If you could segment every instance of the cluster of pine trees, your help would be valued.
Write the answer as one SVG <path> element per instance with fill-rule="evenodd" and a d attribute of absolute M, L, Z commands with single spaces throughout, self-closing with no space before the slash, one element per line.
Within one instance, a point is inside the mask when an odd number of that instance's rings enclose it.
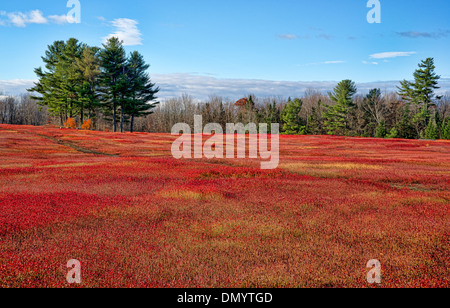
<path fill-rule="evenodd" d="M 39 105 L 46 106 L 51 116 L 59 118 L 61 126 L 70 119 L 73 123 L 74 118 L 79 119 L 81 125 L 101 118 L 112 122 L 114 132 L 119 131 L 124 132 L 124 124 L 130 122 L 130 130 L 133 131 L 135 119 L 152 113 L 152 109 L 159 103 L 155 101 L 159 90 L 151 80 L 147 72 L 149 65 L 145 63 L 143 56 L 136 51 L 131 53 L 128 57 L 121 41 L 115 37 L 109 39 L 103 46 L 103 48 L 91 47 L 72 38 L 67 41 L 57 41 L 50 45 L 42 58 L 46 69 L 38 68 L 34 70 L 39 80 L 29 91 L 35 94 L 33 98 L 37 100 Z"/>

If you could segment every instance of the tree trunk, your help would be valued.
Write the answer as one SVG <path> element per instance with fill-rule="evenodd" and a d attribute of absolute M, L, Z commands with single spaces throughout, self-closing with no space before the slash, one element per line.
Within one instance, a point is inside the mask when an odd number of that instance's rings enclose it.
<path fill-rule="evenodd" d="M 134 117 L 136 116 L 132 115 L 131 117 L 130 132 L 133 133 L 134 129 Z"/>
<path fill-rule="evenodd" d="M 120 125 L 120 129 L 121 133 L 123 133 L 123 129 L 124 115 L 124 108 L 122 104 L 121 106 L 121 114 Z"/>
<path fill-rule="evenodd" d="M 116 104 L 114 100 L 113 107 L 113 127 L 114 125 L 113 131 L 116 132 L 117 132 L 116 114 Z"/>

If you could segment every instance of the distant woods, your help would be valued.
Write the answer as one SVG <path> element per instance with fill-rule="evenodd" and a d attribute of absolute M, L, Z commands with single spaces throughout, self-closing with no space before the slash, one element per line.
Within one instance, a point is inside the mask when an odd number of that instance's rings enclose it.
<path fill-rule="evenodd" d="M 253 94 L 237 102 L 227 101 L 220 97 L 212 97 L 204 102 L 196 102 L 187 95 L 169 100 L 155 110 L 155 114 L 150 117 L 142 119 L 141 126 L 143 130 L 151 132 L 170 132 L 172 126 L 177 123 L 187 123 L 193 126 L 194 115 L 202 115 L 204 123 L 218 123 L 224 125 L 228 123 L 279 123 L 283 134 L 292 135 L 331 135 L 388 138 L 423 139 L 450 139 L 450 96 L 439 97 L 435 95 L 440 77 L 435 74 L 434 59 L 428 58 L 420 63 L 413 75 L 414 81 L 402 81 L 396 93 L 384 93 L 379 89 L 371 89 L 367 95 L 357 95 L 357 86 L 352 80 L 343 80 L 327 95 L 309 89 L 302 98 L 257 98 Z"/>
<path fill-rule="evenodd" d="M 4 96 L 0 92 L 0 124 L 30 125 L 38 126 L 47 124 L 50 120 L 46 107 L 42 107 L 37 104 L 35 100 L 28 95 L 21 95 L 20 97 Z"/>
<path fill-rule="evenodd" d="M 136 51 L 127 58 L 120 42 L 116 39 L 112 39 L 100 49 L 86 46 L 75 40 L 56 42 L 49 49 L 43 58 L 46 65 L 46 71 L 39 68 L 35 71 L 41 79 L 32 90 L 42 94 L 33 98 L 28 95 L 17 98 L 0 96 L 0 123 L 43 125 L 49 123 L 74 128 L 116 131 L 130 131 L 160 133 L 170 133 L 173 126 L 178 123 L 194 124 L 194 115 L 202 115 L 204 123 L 220 123 L 224 128 L 227 123 L 268 123 L 280 123 L 281 134 L 336 135 L 387 138 L 424 139 L 450 139 L 450 95 L 439 97 L 435 93 L 439 86 L 433 59 L 429 58 L 421 62 L 413 75 L 412 81 L 402 81 L 397 92 L 384 93 L 379 89 L 371 89 L 367 95 L 359 95 L 355 83 L 350 80 L 343 80 L 327 94 L 308 89 L 302 97 L 294 98 L 273 97 L 259 98 L 252 94 L 239 101 L 213 96 L 206 100 L 199 101 L 188 95 L 164 100 L 160 105 L 156 101 L 156 95 L 159 89 L 151 82 L 147 72 L 148 66 Z"/>
<path fill-rule="evenodd" d="M 158 104 L 156 95 L 159 90 L 151 81 L 147 71 L 149 67 L 145 62 L 143 56 L 136 51 L 127 56 L 122 43 L 118 38 L 110 38 L 101 48 L 88 46 L 71 37 L 67 42 L 57 41 L 50 45 L 42 59 L 46 68 L 36 68 L 35 72 L 39 80 L 29 92 L 38 94 L 33 97 L 39 105 L 47 107 L 50 115 L 59 119 L 61 126 L 68 122 L 72 128 L 77 118 L 81 126 L 85 126 L 89 123 L 96 123 L 99 119 L 112 122 L 112 131 L 124 131 L 127 125 L 132 132 L 135 119 L 152 113 L 152 109 Z"/>

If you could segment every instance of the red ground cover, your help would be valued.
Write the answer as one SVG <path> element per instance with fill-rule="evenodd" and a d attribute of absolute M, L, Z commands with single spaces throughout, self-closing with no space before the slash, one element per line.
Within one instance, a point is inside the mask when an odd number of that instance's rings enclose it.
<path fill-rule="evenodd" d="M 82 264 L 82 287 L 370 287 L 366 280 L 367 260 L 378 259 L 382 264 L 382 287 L 450 287 L 450 142 L 371 139 L 324 136 L 281 136 L 281 157 L 279 169 L 269 171 L 260 170 L 259 160 L 174 160 L 170 152 L 173 136 L 162 134 L 120 134 L 42 127 L 0 125 L 0 287 L 70 287 L 66 281 L 68 259 L 79 259 Z"/>

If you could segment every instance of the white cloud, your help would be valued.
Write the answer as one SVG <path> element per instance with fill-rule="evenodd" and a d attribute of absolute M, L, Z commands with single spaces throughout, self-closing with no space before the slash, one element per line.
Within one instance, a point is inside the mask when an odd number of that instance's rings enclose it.
<path fill-rule="evenodd" d="M 32 88 L 37 80 L 36 80 L 14 79 L 12 80 L 0 80 L 0 93 L 16 95 L 27 92 L 26 89 Z"/>
<path fill-rule="evenodd" d="M 64 15 L 52 15 L 47 17 L 55 23 L 58 24 L 75 23 L 78 21 L 72 16 Z"/>
<path fill-rule="evenodd" d="M 282 34 L 277 36 L 280 38 L 286 40 L 294 40 L 300 38 L 295 34 Z"/>
<path fill-rule="evenodd" d="M 13 13 L 9 13 L 7 14 L 10 23 L 17 27 L 26 27 L 27 24 L 44 24 L 48 23 L 48 19 L 44 17 L 42 12 L 39 10 L 34 10 L 32 11 L 27 13 L 17 12 Z"/>
<path fill-rule="evenodd" d="M 383 59 L 401 57 L 407 57 L 416 54 L 416 52 L 382 52 L 384 53 L 379 53 L 370 55 L 370 58 L 375 59 Z"/>
<path fill-rule="evenodd" d="M 142 45 L 142 35 L 140 31 L 137 26 L 138 22 L 135 20 L 124 18 L 120 18 L 112 21 L 112 25 L 116 28 L 115 32 L 111 34 L 104 38 L 104 42 L 112 37 L 116 37 L 123 41 L 125 46 Z"/>
<path fill-rule="evenodd" d="M 397 35 L 408 38 L 435 38 L 433 39 L 445 38 L 449 36 L 450 34 L 450 30 L 448 30 L 442 31 L 442 30 L 438 32 L 421 32 L 413 31 L 401 32 L 397 32 Z"/>
<path fill-rule="evenodd" d="M 8 18 L 6 19 L 0 20 L 0 26 L 5 26 L 10 25 L 23 28 L 30 24 L 47 24 L 49 23 L 60 24 L 77 23 L 77 20 L 73 16 L 63 15 L 53 15 L 46 17 L 44 15 L 40 10 L 34 10 L 29 12 L 15 12 L 9 13 L 4 11 L 0 11 L 0 16 L 4 16 Z"/>
<path fill-rule="evenodd" d="M 369 62 L 364 60 L 364 61 L 361 62 L 364 64 L 380 65 L 379 64 L 378 62 Z"/>

